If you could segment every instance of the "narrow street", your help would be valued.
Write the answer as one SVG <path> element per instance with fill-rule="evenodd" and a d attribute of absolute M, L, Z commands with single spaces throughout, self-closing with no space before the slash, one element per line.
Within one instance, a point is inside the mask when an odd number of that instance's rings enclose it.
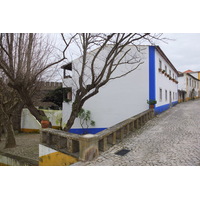
<path fill-rule="evenodd" d="M 102 153 L 96 160 L 89 162 L 79 162 L 73 165 L 79 166 L 83 166 L 87 165 L 94 166 L 200 166 L 200 100 L 196 100 L 194 101 L 190 101 L 179 104 L 167 111 L 159 115 L 145 124 L 142 128 L 131 134 L 120 143 L 116 145 L 111 148 L 106 152 Z M 114 154 L 121 149 L 131 150 L 123 156 Z"/>

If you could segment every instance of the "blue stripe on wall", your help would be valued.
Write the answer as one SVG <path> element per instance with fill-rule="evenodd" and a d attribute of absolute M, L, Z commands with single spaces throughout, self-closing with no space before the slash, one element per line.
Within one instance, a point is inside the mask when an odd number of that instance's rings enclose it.
<path fill-rule="evenodd" d="M 156 87 L 155 83 L 156 85 L 155 78 L 155 46 L 149 46 L 149 101 L 150 99 L 152 100 L 156 100 Z"/>
<path fill-rule="evenodd" d="M 95 134 L 106 129 L 107 128 L 91 128 L 85 129 L 79 128 L 77 129 L 70 129 L 69 131 L 70 133 L 81 134 L 86 134 L 84 133 L 91 134 Z"/>
<path fill-rule="evenodd" d="M 166 104 L 155 108 L 154 110 L 155 114 L 159 114 L 165 111 L 170 108 L 170 104 Z M 172 101 L 172 106 L 176 106 L 174 105 L 178 104 L 178 101 L 174 101 L 173 103 Z"/>

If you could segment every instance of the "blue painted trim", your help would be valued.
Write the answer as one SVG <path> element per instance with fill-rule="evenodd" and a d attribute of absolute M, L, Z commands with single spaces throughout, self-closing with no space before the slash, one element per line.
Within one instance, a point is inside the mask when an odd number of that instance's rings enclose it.
<path fill-rule="evenodd" d="M 70 133 L 81 134 L 87 133 L 90 134 L 95 134 L 108 128 L 91 128 L 85 129 L 79 128 L 77 129 L 70 129 L 69 131 Z"/>
<path fill-rule="evenodd" d="M 172 106 L 176 106 L 174 105 L 178 104 L 178 101 L 174 101 L 173 103 L 172 101 Z"/>
<path fill-rule="evenodd" d="M 155 108 L 154 110 L 155 114 L 159 114 L 165 111 L 170 108 L 170 104 L 166 104 Z M 178 104 L 178 101 L 174 101 L 173 103 L 172 101 L 172 106 L 176 106 L 174 105 Z"/>
<path fill-rule="evenodd" d="M 170 108 L 170 104 L 165 104 L 167 105 L 163 105 L 155 108 L 154 109 L 155 114 L 159 114 L 165 111 Z"/>
<path fill-rule="evenodd" d="M 152 100 L 156 100 L 156 79 L 155 75 L 156 77 L 155 68 L 155 46 L 149 46 L 149 101 L 150 99 Z"/>

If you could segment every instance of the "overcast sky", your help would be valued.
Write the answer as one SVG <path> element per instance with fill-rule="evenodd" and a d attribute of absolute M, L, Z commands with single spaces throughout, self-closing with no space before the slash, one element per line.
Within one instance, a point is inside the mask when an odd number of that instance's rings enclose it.
<path fill-rule="evenodd" d="M 169 59 L 176 68 L 177 70 L 182 72 L 187 70 L 190 69 L 194 71 L 200 71 L 200 33 L 170 33 L 162 35 L 168 38 L 173 39 L 172 41 L 167 41 L 168 44 L 162 43 L 164 42 L 159 43 L 159 45 Z"/>
<path fill-rule="evenodd" d="M 189 69 L 195 71 L 200 71 L 200 33 L 165 33 L 164 32 L 163 37 L 167 38 L 170 40 L 165 40 L 165 42 L 159 42 L 158 44 L 177 70 L 183 72 Z M 72 57 L 77 57 L 77 52 L 72 48 L 73 51 L 71 51 Z"/>

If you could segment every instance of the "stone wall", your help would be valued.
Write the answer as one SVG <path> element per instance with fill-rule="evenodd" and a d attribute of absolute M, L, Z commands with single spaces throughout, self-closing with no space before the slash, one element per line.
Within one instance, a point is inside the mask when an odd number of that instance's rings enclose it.
<path fill-rule="evenodd" d="M 2 152 L 0 152 L 0 166 L 38 166 L 38 161 L 31 159 L 18 156 Z"/>
<path fill-rule="evenodd" d="M 85 161 L 92 160 L 98 157 L 101 151 L 106 151 L 112 146 L 122 141 L 124 137 L 130 134 L 134 134 L 134 130 L 138 129 L 142 126 L 149 120 L 154 117 L 154 109 L 150 109 L 130 118 L 115 125 L 107 129 L 96 134 L 91 134 L 79 135 L 66 132 L 59 130 L 49 129 L 51 128 L 43 129 L 41 131 L 41 142 L 40 140 L 41 145 L 45 146 L 50 149 L 54 150 L 56 152 L 60 152 L 72 157 L 73 158 L 77 158 L 77 160 Z M 44 160 L 42 160 L 44 166 Z"/>

